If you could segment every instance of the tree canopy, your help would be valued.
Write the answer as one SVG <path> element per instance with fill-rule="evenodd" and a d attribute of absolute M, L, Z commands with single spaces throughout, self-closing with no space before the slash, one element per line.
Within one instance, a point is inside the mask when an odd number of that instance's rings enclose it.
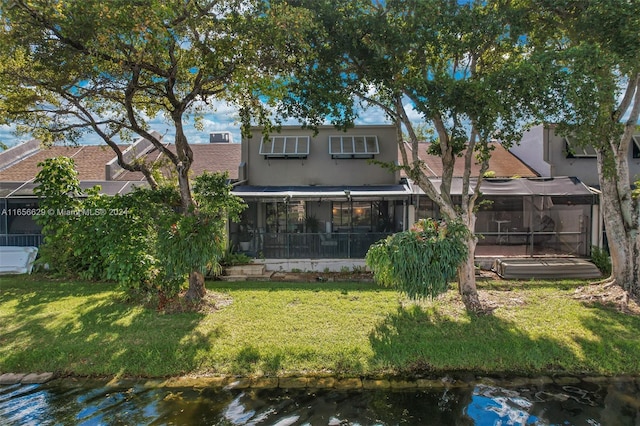
<path fill-rule="evenodd" d="M 559 122 L 558 131 L 573 136 L 580 144 L 593 146 L 596 151 L 604 221 L 612 260 L 612 274 L 611 279 L 636 296 L 640 295 L 640 200 L 634 195 L 632 185 L 634 181 L 640 182 L 640 176 L 630 176 L 629 165 L 632 136 L 637 131 L 640 112 L 640 3 L 626 0 L 606 0 L 596 2 L 582 0 L 567 2 L 548 1 L 536 2 L 522 2 L 522 8 L 530 18 L 529 22 L 533 45 L 551 61 L 563 67 L 553 88 L 561 99 L 551 115 Z"/>
<path fill-rule="evenodd" d="M 95 132 L 115 151 L 120 166 L 127 170 L 142 171 L 153 188 L 158 185 L 151 166 L 143 161 L 126 162 L 119 144 L 134 135 L 146 138 L 169 159 L 175 170 L 179 186 L 182 213 L 187 216 L 198 213 L 198 205 L 193 199 L 189 177 L 193 156 L 184 128 L 187 118 L 199 119 L 212 100 L 224 100 L 238 105 L 246 125 L 251 117 L 264 122 L 269 113 L 268 108 L 257 96 L 257 92 L 268 94 L 277 99 L 280 74 L 297 64 L 308 52 L 300 31 L 310 25 L 305 16 L 284 5 L 267 9 L 261 1 L 211 0 L 145 0 L 133 2 L 126 0 L 103 1 L 93 0 L 32 2 L 24 0 L 2 0 L 0 13 L 3 24 L 0 30 L 0 99 L 1 120 L 18 123 L 45 142 L 58 140 L 77 141 L 87 131 Z M 162 116 L 175 135 L 173 151 L 150 130 L 148 120 L 158 115 Z M 196 280 L 201 291 L 203 279 Z"/>
<path fill-rule="evenodd" d="M 282 109 L 291 114 L 313 115 L 317 110 L 330 113 L 335 122 L 344 125 L 352 122 L 357 101 L 382 108 L 398 128 L 398 145 L 402 154 L 402 166 L 410 177 L 436 203 L 445 218 L 462 222 L 468 229 L 469 258 L 459 271 L 460 289 L 468 309 L 481 310 L 475 287 L 474 256 L 476 240 L 474 235 L 476 202 L 492 148 L 491 142 L 496 139 L 507 145 L 518 140 L 528 124 L 540 118 L 550 98 L 546 89 L 552 63 L 542 61 L 529 49 L 525 35 L 521 32 L 523 16 L 508 4 L 493 1 L 461 3 L 435 0 L 419 1 L 392 0 L 383 2 L 355 1 L 310 1 L 294 2 L 311 10 L 320 24 L 313 41 L 318 51 L 313 61 L 297 74 L 291 87 L 293 94 L 282 103 Z M 423 121 L 431 126 L 436 136 L 429 151 L 440 156 L 444 168 L 440 188 L 435 187 L 423 170 L 418 135 L 415 124 L 409 117 L 409 108 L 415 110 Z M 456 203 L 450 195 L 456 161 L 463 161 L 464 167 L 461 205 Z M 475 186 L 470 186 L 473 161 L 482 164 Z"/>

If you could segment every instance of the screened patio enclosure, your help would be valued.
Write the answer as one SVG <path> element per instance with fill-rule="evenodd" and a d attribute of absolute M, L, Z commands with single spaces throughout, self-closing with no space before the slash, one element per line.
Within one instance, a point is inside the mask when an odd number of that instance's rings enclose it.
<path fill-rule="evenodd" d="M 305 186 L 275 187 L 257 186 L 237 186 L 232 193 L 243 198 L 248 205 L 239 223 L 230 223 L 230 242 L 236 250 L 253 256 L 274 259 L 292 259 L 363 258 L 371 244 L 393 233 L 406 229 L 407 207 L 411 195 L 407 185 L 380 185 L 372 186 L 309 187 Z"/>
<path fill-rule="evenodd" d="M 506 256 L 551 255 L 590 256 L 591 245 L 600 245 L 602 233 L 597 193 L 575 178 L 557 177 L 550 178 L 484 179 L 482 185 L 475 231 L 479 238 L 476 255 L 499 255 Z M 420 206 L 416 214 L 417 218 L 432 217 L 437 210 L 423 194 L 417 204 Z M 452 193 L 461 195 L 462 181 L 457 178 L 452 186 Z M 438 188 L 440 182 L 434 181 Z"/>
<path fill-rule="evenodd" d="M 34 221 L 34 214 L 63 214 L 62 212 L 44 211 L 40 208 L 38 198 L 33 192 L 37 184 L 32 181 L 25 182 L 0 182 L 0 246 L 28 246 L 39 247 L 43 241 L 43 237 L 41 233 L 41 227 Z M 97 185 L 101 187 L 100 193 L 108 195 L 124 194 L 132 191 L 135 186 L 146 186 L 146 183 L 137 181 L 81 181 L 80 186 L 84 191 Z"/>

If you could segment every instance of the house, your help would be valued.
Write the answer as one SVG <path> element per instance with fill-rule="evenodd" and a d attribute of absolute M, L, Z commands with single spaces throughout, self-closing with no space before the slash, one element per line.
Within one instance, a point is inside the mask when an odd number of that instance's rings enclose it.
<path fill-rule="evenodd" d="M 397 164 L 398 156 L 395 127 L 387 125 L 374 126 L 359 126 L 343 132 L 332 126 L 323 126 L 314 131 L 297 127 L 282 127 L 279 132 L 264 136 L 260 128 L 252 128 L 252 137 L 243 138 L 238 180 L 233 193 L 243 198 L 248 205 L 239 224 L 231 224 L 230 237 L 235 247 L 254 256 L 269 259 L 362 259 L 371 244 L 392 233 L 407 229 L 407 208 L 411 194 L 409 185 L 397 170 L 390 170 L 372 162 Z"/>
<path fill-rule="evenodd" d="M 572 138 L 557 135 L 555 131 L 556 127 L 553 123 L 535 126 L 524 134 L 519 144 L 512 147 L 510 151 L 540 175 L 549 177 L 564 176 L 572 176 L 576 177 L 589 186 L 599 187 L 595 150 L 591 146 L 579 147 Z M 630 178 L 634 181 L 640 177 L 640 133 L 633 135 L 628 155 Z"/>
<path fill-rule="evenodd" d="M 233 192 L 245 200 L 248 206 L 239 223 L 230 225 L 230 238 L 235 249 L 268 261 L 271 268 L 308 269 L 360 264 L 371 244 L 395 232 L 406 230 L 418 219 L 439 216 L 438 207 L 402 172 L 382 167 L 381 163 L 398 164 L 399 158 L 395 128 L 390 125 L 360 126 L 344 131 L 328 126 L 319 128 L 317 133 L 297 127 L 284 127 L 276 133 L 263 136 L 261 128 L 252 128 L 252 138 L 243 138 L 238 180 Z M 593 239 L 594 219 L 598 214 L 595 194 L 577 179 L 564 177 L 544 179 L 499 144 L 495 144 L 489 168 L 494 178 L 484 179 L 476 230 L 481 236 L 478 249 L 479 255 L 560 255 L 587 256 Z M 428 143 L 419 149 L 425 172 L 438 188 L 442 170 L 440 158 L 427 154 Z M 454 172 L 453 197 L 460 199 L 462 165 L 459 161 Z M 474 163 L 472 173 L 478 175 L 481 166 Z"/>
<path fill-rule="evenodd" d="M 48 158 L 66 156 L 74 159 L 81 188 L 86 189 L 99 185 L 103 194 L 112 195 L 129 193 L 135 186 L 146 186 L 146 181 L 140 172 L 129 172 L 119 167 L 114 152 L 107 146 L 92 145 L 43 147 L 38 140 L 34 139 L 11 148 L 0 153 L 0 246 L 39 246 L 42 241 L 40 228 L 33 219 L 33 214 L 38 212 L 38 200 L 33 191 L 36 185 L 34 181 L 39 169 L 38 164 Z M 207 171 L 211 172 L 222 171 L 228 172 L 231 180 L 237 178 L 240 149 L 240 144 L 222 143 L 212 137 L 216 143 L 191 145 L 194 155 L 194 162 L 191 169 L 194 176 Z M 148 141 L 141 138 L 131 145 L 122 147 L 125 159 L 130 161 L 135 159 L 158 164 L 163 175 L 170 177 L 171 173 L 161 153 Z M 167 144 L 168 148 L 175 152 L 175 146 Z"/>
<path fill-rule="evenodd" d="M 224 142 L 231 139 L 222 133 L 211 136 L 209 144 L 191 144 L 194 154 L 193 177 L 203 172 L 227 171 L 234 187 L 233 193 L 243 198 L 248 206 L 239 222 L 229 224 L 229 235 L 232 248 L 268 262 L 273 269 L 338 270 L 364 264 L 363 258 L 371 244 L 393 233 L 406 230 L 418 219 L 439 216 L 438 207 L 401 171 L 380 164 L 398 164 L 400 158 L 395 127 L 390 125 L 360 126 L 343 131 L 331 126 L 323 126 L 314 131 L 288 125 L 278 131 L 264 136 L 261 128 L 252 128 L 252 137 L 244 137 L 241 144 Z M 577 179 L 565 177 L 542 177 L 501 145 L 495 144 L 489 167 L 493 178 L 483 180 L 476 229 L 480 237 L 476 254 L 480 256 L 588 255 L 592 244 L 597 243 L 599 234 L 597 195 Z M 97 146 L 86 146 L 41 148 L 38 141 L 31 141 L 0 153 L 0 245 L 39 245 L 41 241 L 39 229 L 30 214 L 38 205 L 33 190 L 39 161 L 64 154 L 75 159 L 83 189 L 99 184 L 105 194 L 123 194 L 145 183 L 142 174 L 120 169 L 110 148 Z M 126 159 L 158 164 L 166 176 L 172 175 L 163 155 L 148 141 L 140 139 L 123 151 Z M 437 188 L 442 174 L 441 159 L 427 154 L 428 143 L 420 147 L 420 159 L 424 162 L 425 172 Z M 460 198 L 462 166 L 459 161 L 454 172 L 453 199 Z M 479 164 L 474 164 L 473 174 L 479 174 Z"/>

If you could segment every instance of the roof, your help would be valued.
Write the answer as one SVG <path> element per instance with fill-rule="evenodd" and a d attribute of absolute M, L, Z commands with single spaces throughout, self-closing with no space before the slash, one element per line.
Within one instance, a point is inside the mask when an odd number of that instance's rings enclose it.
<path fill-rule="evenodd" d="M 506 149 L 499 143 L 492 143 L 493 150 L 490 157 L 488 171 L 494 172 L 494 176 L 500 178 L 508 178 L 516 176 L 523 177 L 536 177 L 539 175 L 513 154 Z M 430 143 L 422 141 L 419 145 L 419 157 L 424 163 L 423 169 L 428 177 L 441 177 L 443 168 L 441 158 L 435 155 L 431 155 L 427 153 Z M 464 170 L 464 157 L 459 157 L 456 161 L 454 168 L 454 177 L 462 177 Z M 472 165 L 471 176 L 477 176 L 480 171 L 480 164 L 474 161 Z M 410 162 L 413 157 L 411 151 L 409 143 L 405 143 Z M 403 161 L 401 155 L 398 155 L 399 161 Z"/>
<path fill-rule="evenodd" d="M 555 177 L 551 178 L 524 178 L 502 179 L 484 178 L 480 187 L 483 195 L 528 195 L 551 196 L 575 196 L 594 195 L 596 192 L 589 188 L 581 181 L 574 177 Z M 462 178 L 453 178 L 451 188 L 451 194 L 458 195 L 462 193 Z M 437 178 L 429 178 L 439 193 L 440 187 L 441 179 Z M 472 191 L 478 179 L 470 179 L 470 191 Z M 419 187 L 414 186 L 414 191 L 420 194 L 425 194 Z"/>
<path fill-rule="evenodd" d="M 84 190 L 91 188 L 97 185 L 101 187 L 100 193 L 108 195 L 125 194 L 131 192 L 136 187 L 145 187 L 148 183 L 138 181 L 134 182 L 128 181 L 106 181 L 88 180 L 80 182 L 80 188 Z M 15 198 L 20 197 L 31 198 L 35 197 L 34 190 L 37 184 L 30 181 L 28 182 L 0 182 L 0 198 Z"/>
<path fill-rule="evenodd" d="M 46 159 L 60 156 L 73 157 L 80 181 L 105 181 L 105 165 L 115 158 L 115 153 L 106 145 L 56 146 L 42 147 L 22 157 L 0 170 L 0 182 L 25 182 L 34 180 L 40 169 L 37 165 Z M 206 171 L 212 172 L 227 171 L 231 179 L 238 179 L 238 166 L 241 160 L 241 144 L 221 143 L 215 144 L 191 144 L 194 161 L 191 168 L 193 176 L 197 176 Z M 123 171 L 114 180 L 123 181 L 144 181 L 143 173 Z M 158 161 L 161 154 L 156 148 L 145 155 L 145 159 L 150 162 Z M 169 167 L 164 167 L 162 172 L 167 176 L 171 175 Z M 175 153 L 175 145 L 167 145 L 171 151 Z M 121 146 L 122 151 L 128 146 Z"/>
<path fill-rule="evenodd" d="M 361 199 L 369 197 L 379 198 L 380 197 L 405 197 L 411 194 L 409 187 L 405 185 L 400 184 L 396 185 L 383 185 L 351 186 L 347 185 L 341 186 L 260 186 L 248 185 L 238 186 L 233 189 L 232 193 L 244 198 L 308 198 L 341 199 L 345 200 L 349 197 Z"/>
<path fill-rule="evenodd" d="M 0 181 L 29 181 L 35 178 L 40 169 L 37 165 L 46 159 L 62 156 L 73 158 L 75 162 L 76 169 L 79 173 L 78 178 L 81 180 L 104 180 L 105 176 L 105 164 L 115 156 L 114 152 L 107 145 L 85 145 L 81 146 L 58 146 L 44 147 L 38 150 L 34 153 L 8 166 L 0 171 Z"/>
<path fill-rule="evenodd" d="M 190 146 L 193 152 L 194 161 L 191 167 L 191 173 L 195 176 L 201 175 L 205 171 L 213 173 L 216 172 L 228 172 L 231 179 L 238 179 L 238 167 L 241 161 L 241 145 L 236 143 L 212 143 L 210 144 L 191 144 Z M 159 161 L 163 158 L 168 161 L 164 155 L 155 148 L 144 156 L 144 161 L 151 163 Z M 142 173 L 125 171 L 115 179 L 122 180 L 132 181 L 144 179 Z M 165 176 L 171 176 L 171 169 L 166 166 L 160 168 Z M 171 152 L 175 153 L 175 145 L 171 144 L 167 146 Z"/>

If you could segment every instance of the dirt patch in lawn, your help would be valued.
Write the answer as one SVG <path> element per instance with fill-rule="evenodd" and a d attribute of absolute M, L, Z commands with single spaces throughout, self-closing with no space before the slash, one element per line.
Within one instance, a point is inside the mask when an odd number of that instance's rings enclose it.
<path fill-rule="evenodd" d="M 184 291 L 177 297 L 164 301 L 164 303 L 158 303 L 157 310 L 164 313 L 169 314 L 189 312 L 208 313 L 216 312 L 232 303 L 232 299 L 229 295 L 217 292 L 210 291 L 206 291 L 205 295 L 201 300 L 196 303 L 192 303 L 184 298 Z"/>
<path fill-rule="evenodd" d="M 640 305 L 639 300 L 631 296 L 623 289 L 620 286 L 609 283 L 594 283 L 596 284 L 587 285 L 577 288 L 572 297 L 586 304 L 598 304 L 607 306 L 611 306 L 622 312 L 634 315 L 640 316 Z"/>

